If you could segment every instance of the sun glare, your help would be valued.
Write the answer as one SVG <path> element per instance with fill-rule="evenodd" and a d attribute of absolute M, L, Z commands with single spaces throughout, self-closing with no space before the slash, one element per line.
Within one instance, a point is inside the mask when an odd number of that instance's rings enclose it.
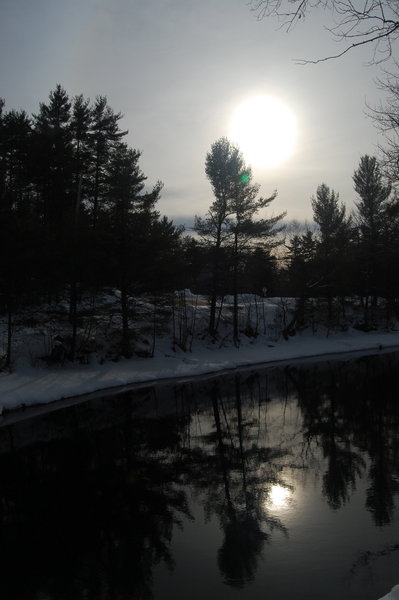
<path fill-rule="evenodd" d="M 294 153 L 298 135 L 296 118 L 292 112 L 285 104 L 274 98 L 267 96 L 254 96 L 241 103 L 234 111 L 231 118 L 229 130 L 229 137 L 240 149 L 249 165 L 255 168 L 271 168 L 280 165 Z"/>
<path fill-rule="evenodd" d="M 273 508 L 285 508 L 289 505 L 292 493 L 288 488 L 283 487 L 279 485 L 273 485 L 270 490 L 269 496 L 268 497 L 268 501 L 269 505 Z"/>

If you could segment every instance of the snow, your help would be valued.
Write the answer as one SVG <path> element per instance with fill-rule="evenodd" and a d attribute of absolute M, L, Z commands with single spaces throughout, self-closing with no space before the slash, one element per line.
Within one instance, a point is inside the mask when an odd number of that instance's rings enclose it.
<path fill-rule="evenodd" d="M 53 360 L 48 360 L 70 335 L 67 300 L 63 297 L 56 304 L 28 307 L 15 318 L 12 342 L 12 371 L 0 371 L 0 415 L 10 410 L 39 404 L 44 406 L 65 398 L 75 403 L 75 397 L 103 390 L 106 394 L 115 389 L 134 384 L 215 374 L 227 370 L 301 360 L 313 360 L 355 353 L 368 354 L 399 350 L 399 325 L 396 319 L 388 323 L 385 316 L 378 325 L 378 330 L 366 333 L 354 327 L 361 321 L 356 303 L 350 299 L 346 302 L 345 318 L 341 317 L 335 331 L 326 330 L 319 305 L 315 304 L 314 318 L 308 330 L 299 331 L 285 339 L 282 333 L 286 323 L 290 322 L 295 304 L 294 299 L 266 298 L 244 294 L 240 296 L 240 346 L 235 347 L 232 337 L 232 298 L 225 297 L 220 315 L 218 340 L 214 344 L 206 333 L 209 319 L 209 306 L 207 297 L 194 295 L 188 290 L 176 292 L 173 299 L 154 305 L 150 297 L 130 298 L 132 311 L 137 317 L 131 324 L 134 343 L 135 357 L 127 360 L 120 358 L 120 295 L 118 290 L 107 290 L 94 299 L 90 297 L 82 298 L 79 308 L 80 326 L 77 337 L 80 349 L 76 361 L 59 364 Z M 7 324 L 4 318 L 0 324 L 0 338 L 6 348 Z M 150 353 L 155 342 L 153 358 L 139 358 Z M 156 317 L 156 340 L 152 339 Z"/>
<path fill-rule="evenodd" d="M 128 385 L 133 383 L 158 381 L 163 379 L 191 377 L 255 365 L 273 365 L 281 362 L 336 357 L 350 353 L 373 354 L 390 351 L 399 351 L 399 332 L 363 332 L 352 329 L 344 333 L 331 334 L 329 337 L 307 333 L 299 334 L 286 340 L 282 338 L 273 342 L 260 338 L 254 340 L 247 338 L 241 343 L 239 348 L 232 346 L 222 347 L 194 344 L 192 352 L 171 351 L 170 342 L 158 343 L 156 355 L 152 358 L 134 358 L 100 364 L 93 363 L 88 365 L 66 365 L 51 368 L 35 367 L 25 364 L 18 365 L 13 373 L 2 373 L 0 377 L 0 412 L 22 406 L 47 403 L 88 393 Z"/>
<path fill-rule="evenodd" d="M 379 599 L 382 600 L 399 600 L 399 585 L 395 585 L 388 594 Z"/>

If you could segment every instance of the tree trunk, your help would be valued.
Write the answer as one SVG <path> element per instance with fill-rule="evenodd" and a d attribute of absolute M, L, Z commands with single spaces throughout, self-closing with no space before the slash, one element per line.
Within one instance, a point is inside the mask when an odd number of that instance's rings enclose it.
<path fill-rule="evenodd" d="M 221 225 L 218 225 L 217 237 L 214 252 L 215 250 L 213 265 L 212 284 L 211 297 L 210 308 L 209 331 L 210 335 L 215 338 L 216 336 L 218 323 L 216 321 L 216 308 L 219 285 L 220 252 L 221 244 Z"/>
<path fill-rule="evenodd" d="M 237 347 L 239 346 L 239 339 L 238 316 L 238 239 L 236 233 L 235 238 L 233 261 L 234 261 L 233 268 L 233 332 L 234 342 Z"/>
<path fill-rule="evenodd" d="M 74 360 L 75 356 L 77 333 L 77 271 L 78 249 L 78 236 L 79 218 L 81 194 L 81 189 L 82 175 L 79 176 L 77 195 L 76 200 L 72 239 L 73 243 L 72 252 L 72 273 L 70 293 L 70 321 L 72 325 L 72 336 L 70 350 L 70 360 Z"/>
<path fill-rule="evenodd" d="M 240 379 L 238 374 L 235 379 L 236 404 L 237 414 L 237 426 L 239 438 L 239 443 L 240 457 L 242 473 L 242 481 L 246 507 L 247 511 L 249 508 L 248 501 L 247 482 L 246 469 L 243 436 L 242 404 L 241 397 L 241 390 Z"/>
<path fill-rule="evenodd" d="M 217 295 L 215 290 L 215 286 L 213 284 L 212 294 L 211 292 L 210 309 L 209 328 L 209 332 L 212 337 L 215 337 L 216 333 L 215 320 L 216 322 L 216 305 Z"/>
<path fill-rule="evenodd" d="M 7 307 L 7 347 L 5 367 L 9 369 L 11 365 L 12 342 L 12 305 L 11 300 L 12 299 L 8 298 Z"/>
<path fill-rule="evenodd" d="M 228 462 L 225 455 L 225 450 L 223 440 L 218 403 L 218 399 L 216 389 L 212 389 L 212 400 L 215 423 L 218 442 L 218 453 L 220 460 L 220 464 L 222 472 L 225 491 L 225 496 L 227 503 L 228 511 L 230 518 L 235 515 L 231 497 L 228 473 Z"/>
<path fill-rule="evenodd" d="M 92 221 L 92 227 L 94 231 L 96 229 L 98 213 L 99 196 L 100 168 L 100 159 L 99 150 L 97 149 L 95 168 L 94 194 L 93 204 Z"/>
<path fill-rule="evenodd" d="M 130 346 L 129 333 L 128 305 L 128 296 L 126 286 L 124 281 L 121 287 L 121 300 L 122 322 L 122 353 L 125 358 L 129 358 L 132 354 Z"/>

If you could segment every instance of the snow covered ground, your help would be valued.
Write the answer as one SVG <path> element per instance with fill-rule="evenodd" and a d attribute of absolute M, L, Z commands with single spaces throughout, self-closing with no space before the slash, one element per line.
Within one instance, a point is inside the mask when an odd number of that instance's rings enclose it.
<path fill-rule="evenodd" d="M 399 350 L 399 331 L 364 332 L 350 327 L 344 332 L 326 334 L 325 328 L 319 327 L 318 332 L 302 332 L 286 339 L 276 331 L 276 315 L 280 309 L 278 300 L 268 299 L 261 307 L 256 305 L 256 319 L 261 314 L 269 316 L 264 319 L 264 331 L 255 337 L 241 336 L 241 344 L 237 349 L 227 335 L 221 343 L 213 344 L 203 336 L 207 314 L 207 306 L 196 299 L 196 334 L 193 338 L 190 351 L 184 352 L 175 344 L 171 344 L 171 336 L 163 334 L 157 337 L 154 358 L 135 358 L 114 360 L 92 357 L 88 364 L 65 363 L 61 366 L 48 366 L 37 358 L 44 348 L 33 350 L 33 343 L 40 338 L 43 344 L 48 345 L 48 336 L 39 331 L 37 326 L 20 326 L 16 341 L 16 359 L 11 373 L 4 371 L 0 374 L 0 412 L 23 406 L 42 404 L 93 392 L 128 385 L 132 383 L 158 381 L 164 379 L 190 377 L 254 365 L 265 365 L 274 363 L 334 356 L 350 353 L 370 354 Z M 113 338 L 113 331 L 104 332 L 97 327 L 97 336 Z M 193 327 L 194 313 L 188 314 L 185 306 L 184 311 L 186 322 L 190 320 Z M 59 331 L 60 325 L 53 320 L 51 326 L 52 333 Z M 243 303 L 243 316 L 248 320 L 248 304 Z M 231 330 L 231 323 L 224 323 L 225 332 Z M 193 310 L 194 300 L 188 303 L 189 311 Z M 252 314 L 255 315 L 254 305 L 252 300 Z"/>
<path fill-rule="evenodd" d="M 326 338 L 309 335 L 298 335 L 286 340 L 282 339 L 272 344 L 255 343 L 233 347 L 218 348 L 200 347 L 189 353 L 165 351 L 159 350 L 154 358 L 135 358 L 109 363 L 73 366 L 66 365 L 56 368 L 38 368 L 24 366 L 9 374 L 2 374 L 0 378 L 0 404 L 3 410 L 39 403 L 46 403 L 63 398 L 84 394 L 98 390 L 126 385 L 136 382 L 150 382 L 155 380 L 193 376 L 252 365 L 317 358 L 356 352 L 363 354 L 399 350 L 399 332 L 385 333 L 351 331 L 343 334 L 336 334 Z"/>

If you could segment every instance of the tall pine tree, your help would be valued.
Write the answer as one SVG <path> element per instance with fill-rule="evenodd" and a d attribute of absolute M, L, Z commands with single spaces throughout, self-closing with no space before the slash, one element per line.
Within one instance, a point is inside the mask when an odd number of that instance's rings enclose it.
<path fill-rule="evenodd" d="M 376 158 L 366 155 L 361 157 L 358 169 L 354 173 L 353 178 L 355 190 L 360 198 L 356 203 L 357 213 L 357 221 L 359 233 L 358 255 L 360 266 L 360 292 L 363 298 L 365 323 L 368 327 L 369 315 L 369 300 L 375 307 L 381 288 L 381 280 L 386 264 L 386 249 L 384 232 L 387 216 L 388 201 L 391 191 L 391 186 L 384 183 L 380 168 Z"/>

